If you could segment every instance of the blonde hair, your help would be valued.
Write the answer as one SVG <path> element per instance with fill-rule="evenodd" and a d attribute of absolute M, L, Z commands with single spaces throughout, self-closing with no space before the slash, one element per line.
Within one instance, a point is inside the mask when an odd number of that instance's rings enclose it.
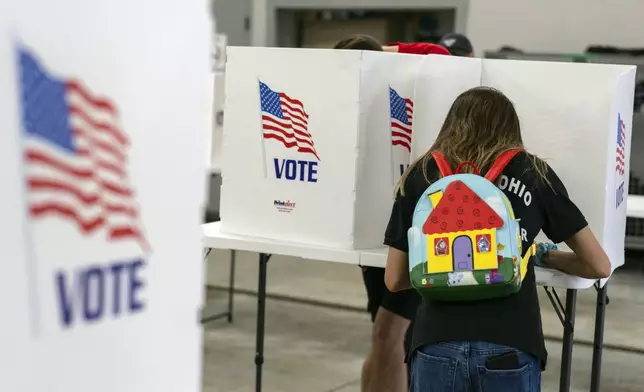
<path fill-rule="evenodd" d="M 421 165 L 424 177 L 428 183 L 432 183 L 427 172 L 427 167 L 434 151 L 440 151 L 453 169 L 460 163 L 468 161 L 473 163 L 483 173 L 487 172 L 499 155 L 510 149 L 523 148 L 519 119 L 513 104 L 502 92 L 490 87 L 475 87 L 458 96 L 450 108 L 444 123 L 434 143 L 428 151 L 411 165 L 402 175 L 396 187 L 396 192 L 400 192 L 404 197 L 405 191 L 405 184 L 410 172 Z M 549 184 L 547 177 L 548 165 L 541 159 L 533 155 L 529 155 L 538 178 Z M 467 166 L 461 171 L 471 173 L 473 169 Z"/>

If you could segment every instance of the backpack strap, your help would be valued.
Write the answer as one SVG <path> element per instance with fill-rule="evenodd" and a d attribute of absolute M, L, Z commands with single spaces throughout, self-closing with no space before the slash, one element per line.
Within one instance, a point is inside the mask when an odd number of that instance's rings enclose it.
<path fill-rule="evenodd" d="M 537 251 L 537 244 L 533 242 L 525 254 L 521 259 L 520 269 L 521 277 L 522 281 L 524 279 L 528 268 L 528 264 L 530 259 L 536 255 Z"/>
<path fill-rule="evenodd" d="M 451 167 L 447 161 L 445 157 L 440 151 L 435 150 L 430 153 L 436 163 L 440 173 L 442 177 L 446 177 L 452 175 L 453 175 L 453 171 Z"/>
<path fill-rule="evenodd" d="M 489 181 L 494 183 L 496 179 L 501 173 L 509 163 L 519 152 L 524 150 L 518 148 L 504 151 L 495 161 L 484 177 Z"/>
<path fill-rule="evenodd" d="M 460 163 L 456 168 L 456 174 L 459 174 L 464 166 L 468 166 L 472 167 L 475 172 L 476 175 L 480 175 L 480 172 L 478 168 L 473 162 L 469 161 L 467 161 Z"/>

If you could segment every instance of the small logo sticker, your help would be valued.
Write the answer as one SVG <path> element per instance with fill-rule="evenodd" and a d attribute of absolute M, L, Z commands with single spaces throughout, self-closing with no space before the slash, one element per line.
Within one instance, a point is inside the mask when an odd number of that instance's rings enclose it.
<path fill-rule="evenodd" d="M 288 201 L 274 200 L 274 205 L 275 207 L 278 211 L 283 212 L 289 213 L 295 209 L 296 203 L 289 200 Z"/>

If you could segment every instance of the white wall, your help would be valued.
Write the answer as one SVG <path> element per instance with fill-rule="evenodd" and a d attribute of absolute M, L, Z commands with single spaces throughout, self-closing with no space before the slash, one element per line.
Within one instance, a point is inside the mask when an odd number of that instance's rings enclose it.
<path fill-rule="evenodd" d="M 644 0 L 480 0 L 470 0 L 466 32 L 473 42 L 477 56 L 482 55 L 484 50 L 496 50 L 503 45 L 510 45 L 529 52 L 582 53 L 589 44 L 614 45 L 624 47 L 644 47 Z"/>
<path fill-rule="evenodd" d="M 375 38 L 380 42 L 387 42 L 387 34 L 388 24 L 386 19 L 370 19 L 368 20 L 344 20 L 336 21 L 332 20 L 328 21 L 308 21 L 302 25 L 302 47 L 309 48 L 331 48 L 338 41 L 354 34 L 366 34 Z"/>
<path fill-rule="evenodd" d="M 251 8 L 252 0 L 216 0 L 214 8 L 217 15 L 217 32 L 226 34 L 228 37 L 228 44 L 234 46 L 245 46 L 251 44 L 251 37 L 249 28 L 246 19 L 251 17 Z"/>

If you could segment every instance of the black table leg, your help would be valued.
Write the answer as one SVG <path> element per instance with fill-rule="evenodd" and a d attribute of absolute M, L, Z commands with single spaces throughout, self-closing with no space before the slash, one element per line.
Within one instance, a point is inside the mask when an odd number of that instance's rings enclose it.
<path fill-rule="evenodd" d="M 227 311 L 225 312 L 209 315 L 204 315 L 202 310 L 199 315 L 200 321 L 202 325 L 219 319 L 226 318 L 229 323 L 233 322 L 234 289 L 235 276 L 236 250 L 231 250 L 230 265 L 230 270 L 228 292 L 228 302 Z M 207 261 L 208 255 L 211 253 L 212 249 L 208 249 L 204 257 L 204 261 Z"/>
<path fill-rule="evenodd" d="M 605 315 L 606 305 L 608 304 L 607 289 L 607 284 L 600 288 L 598 283 L 596 286 L 597 292 L 597 299 L 595 324 L 594 343 L 593 354 L 590 392 L 600 392 L 601 367 L 602 365 L 603 343 L 604 335 Z"/>
<path fill-rule="evenodd" d="M 560 392 L 567 392 L 570 390 L 572 367 L 572 355 L 573 349 L 574 329 L 576 306 L 576 302 L 577 290 L 573 289 L 568 289 L 566 293 L 565 320 L 563 324 L 564 332 L 563 337 L 561 361 L 562 361 L 560 377 Z"/>
<path fill-rule="evenodd" d="M 236 250 L 231 250 L 230 261 L 229 281 L 228 294 L 228 323 L 233 323 L 233 312 L 234 296 L 235 278 Z"/>
<path fill-rule="evenodd" d="M 573 289 L 568 289 L 566 293 L 566 303 L 564 307 L 556 291 L 550 287 L 544 286 L 547 295 L 553 307 L 563 326 L 563 331 L 562 353 L 560 375 L 560 392 L 569 392 L 571 381 L 572 357 L 576 304 L 576 300 L 577 290 Z"/>
<path fill-rule="evenodd" d="M 266 292 L 267 270 L 267 264 L 271 256 L 270 254 L 260 253 L 259 258 L 259 271 L 257 301 L 258 301 L 257 314 L 256 343 L 256 354 L 255 358 L 256 370 L 256 381 L 255 392 L 261 392 L 262 386 L 262 367 L 264 360 L 264 343 L 265 321 L 265 308 Z"/>

